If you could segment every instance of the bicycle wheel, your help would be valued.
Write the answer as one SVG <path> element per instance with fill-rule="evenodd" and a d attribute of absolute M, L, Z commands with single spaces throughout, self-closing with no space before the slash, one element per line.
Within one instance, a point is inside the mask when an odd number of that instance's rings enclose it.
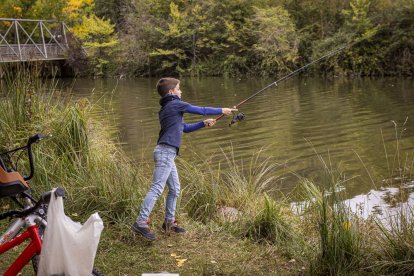
<path fill-rule="evenodd" d="M 95 268 L 93 268 L 92 273 L 93 276 L 104 276 L 104 274 Z"/>
<path fill-rule="evenodd" d="M 31 258 L 33 269 L 36 275 L 37 275 L 38 270 L 39 266 L 40 259 L 40 255 L 36 255 Z M 45 226 L 41 224 L 39 224 L 38 227 L 39 237 L 40 235 L 41 240 L 43 240 L 44 230 L 45 232 Z"/>

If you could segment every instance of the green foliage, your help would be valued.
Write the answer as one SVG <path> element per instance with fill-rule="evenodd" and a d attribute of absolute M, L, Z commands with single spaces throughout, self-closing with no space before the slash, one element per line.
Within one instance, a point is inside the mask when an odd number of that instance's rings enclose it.
<path fill-rule="evenodd" d="M 64 10 L 66 6 L 68 1 L 64 0 L 59 0 L 53 1 L 52 5 L 50 1 L 44 0 L 36 0 L 32 8 L 32 10 L 31 14 L 27 15 L 27 14 L 24 16 L 34 17 L 32 18 L 41 19 L 49 19 L 66 20 L 67 16 L 64 12 Z"/>
<path fill-rule="evenodd" d="M 299 40 L 294 23 L 291 19 L 287 10 L 282 7 L 278 6 L 277 7 L 265 8 L 255 8 L 256 13 L 254 18 L 257 25 L 258 42 L 255 46 L 256 50 L 262 58 L 261 65 L 262 72 L 267 73 L 275 73 L 288 71 L 291 66 L 294 65 L 298 58 L 298 48 Z"/>
<path fill-rule="evenodd" d="M 371 4 L 371 0 L 351 0 L 350 4 L 351 10 L 343 10 L 343 14 L 345 17 L 345 21 L 344 25 L 346 28 L 353 29 L 357 35 L 366 35 L 367 32 L 372 33 L 373 24 L 368 16 L 369 10 Z"/>
<path fill-rule="evenodd" d="M 161 28 L 156 29 L 161 35 L 165 43 L 165 47 L 155 49 L 150 55 L 157 64 L 159 63 L 161 68 L 158 69 L 161 71 L 177 71 L 179 72 L 186 67 L 187 59 L 186 51 L 190 51 L 189 47 L 191 46 L 191 38 L 192 34 L 189 27 L 190 22 L 188 14 L 179 11 L 179 7 L 174 2 L 170 2 L 170 22 L 167 23 L 167 27 L 165 30 Z"/>
<path fill-rule="evenodd" d="M 324 61 L 321 66 L 313 68 L 315 72 L 323 73 L 357 75 L 414 75 L 414 10 L 413 0 L 347 0 L 317 1 L 303 0 L 294 1 L 288 0 L 271 1 L 267 0 L 207 0 L 203 1 L 185 0 L 58 0 L 54 1 L 38 0 L 7 0 L 0 2 L 0 13 L 1 17 L 52 18 L 66 21 L 76 37 L 84 43 L 90 56 L 91 73 L 98 75 L 114 74 L 129 75 L 215 75 L 224 76 L 249 75 L 270 75 L 285 74 L 346 43 L 354 44 L 337 58 Z"/>
<path fill-rule="evenodd" d="M 108 71 L 104 68 L 110 61 L 113 49 L 118 43 L 118 39 L 115 33 L 115 26 L 107 19 L 98 17 L 95 13 L 95 5 L 94 0 L 58 0 L 54 1 L 38 0 L 28 0 L 10 1 L 6 0 L 0 4 L 0 17 L 23 18 L 50 19 L 55 19 L 63 21 L 68 25 L 70 30 L 73 34 L 82 44 L 87 50 L 93 74 L 98 75 L 103 75 Z M 77 43 L 70 41 L 71 46 L 77 46 Z M 82 50 L 75 47 L 77 52 Z M 7 28 L 8 22 L 5 22 Z M 52 23 L 49 27 L 53 27 Z M 72 60 L 72 57 L 67 60 Z"/>
<path fill-rule="evenodd" d="M 22 7 L 24 7 L 23 4 L 24 2 L 20 1 L 16 3 L 16 1 L 12 0 L 5 0 L 0 3 L 0 16 L 3 18 L 21 18 L 23 11 Z M 33 1 L 30 2 L 34 2 L 34 0 Z"/>
<path fill-rule="evenodd" d="M 105 18 L 110 20 L 110 22 L 111 22 L 117 26 L 121 24 L 122 24 L 123 18 L 122 20 L 123 15 L 122 15 L 124 7 L 125 6 L 127 6 L 130 1 L 126 0 L 95 0 L 95 15 L 100 18 Z"/>
<path fill-rule="evenodd" d="M 266 1 L 262 0 L 190 1 L 136 0 L 136 8 L 129 11 L 131 15 L 136 14 L 131 21 L 128 15 L 126 22 L 141 30 L 139 35 L 147 40 L 131 46 L 141 57 L 140 66 L 133 71 L 137 74 L 226 75 L 254 74 L 256 75 L 283 74 L 321 56 L 327 52 L 345 44 L 359 41 L 337 59 L 333 58 L 325 62 L 318 68 L 319 72 L 328 73 L 364 75 L 379 75 L 400 73 L 412 75 L 412 30 L 407 30 L 412 16 L 412 3 L 407 0 L 399 0 L 395 3 L 384 1 L 376 1 L 374 6 L 369 0 L 335 1 Z M 381 34 L 390 29 L 386 24 L 397 24 L 406 18 L 406 25 L 398 25 L 396 32 L 390 33 L 395 37 L 392 41 Z M 144 31 L 147 23 L 154 25 L 155 31 Z M 401 29 L 405 36 L 397 35 Z M 143 16 L 142 8 L 147 12 Z"/>

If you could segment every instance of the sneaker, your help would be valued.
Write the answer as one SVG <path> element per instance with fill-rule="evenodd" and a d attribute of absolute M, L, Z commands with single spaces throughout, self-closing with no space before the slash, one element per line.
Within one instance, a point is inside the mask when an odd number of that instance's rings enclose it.
<path fill-rule="evenodd" d="M 133 232 L 140 235 L 146 239 L 150 241 L 152 241 L 156 240 L 155 234 L 152 232 L 151 231 L 149 227 L 140 227 L 136 221 L 132 226 L 131 229 L 132 227 Z"/>
<path fill-rule="evenodd" d="M 174 222 L 164 222 L 162 225 L 162 229 L 166 232 L 172 231 L 176 233 L 183 233 L 187 231 L 185 229 L 178 226 L 176 222 L 177 221 L 172 221 Z"/>

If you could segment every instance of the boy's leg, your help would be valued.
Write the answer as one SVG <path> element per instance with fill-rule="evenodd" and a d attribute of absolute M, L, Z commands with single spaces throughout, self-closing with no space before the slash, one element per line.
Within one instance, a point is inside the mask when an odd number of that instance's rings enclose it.
<path fill-rule="evenodd" d="M 167 180 L 171 172 L 173 165 L 175 168 L 174 159 L 176 157 L 169 152 L 164 150 L 157 147 L 154 153 L 155 166 L 153 178 L 153 182 L 151 185 L 150 189 L 145 198 L 142 204 L 140 213 L 137 219 L 137 223 L 142 227 L 145 225 L 154 206 L 156 201 L 163 191 Z"/>
<path fill-rule="evenodd" d="M 176 207 L 177 200 L 180 194 L 180 184 L 177 169 L 175 163 L 173 163 L 171 170 L 171 172 L 167 180 L 167 184 L 169 189 L 166 201 L 166 207 L 165 220 L 168 221 L 175 221 L 175 217 Z"/>
<path fill-rule="evenodd" d="M 180 184 L 177 170 L 175 162 L 172 167 L 171 172 L 167 180 L 167 184 L 169 188 L 169 190 L 166 201 L 166 209 L 165 220 L 162 227 L 166 232 L 170 230 L 179 233 L 187 232 L 184 228 L 179 227 L 176 222 L 175 219 L 176 206 L 177 200 L 180 194 Z"/>

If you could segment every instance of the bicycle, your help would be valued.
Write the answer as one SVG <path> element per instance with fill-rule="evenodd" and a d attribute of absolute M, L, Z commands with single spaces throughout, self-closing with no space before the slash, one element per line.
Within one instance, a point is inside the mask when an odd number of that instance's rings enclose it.
<path fill-rule="evenodd" d="M 37 201 L 32 195 L 28 182 L 34 175 L 34 166 L 32 149 L 32 145 L 48 137 L 37 134 L 28 139 L 27 145 L 8 151 L 0 153 L 0 198 L 9 197 L 19 206 L 19 210 L 10 210 L 0 214 L 0 221 L 7 218 L 14 219 L 9 228 L 0 237 L 0 255 L 19 245 L 26 240 L 30 240 L 30 242 L 16 259 L 4 273 L 3 276 L 8 276 L 17 275 L 31 260 L 35 274 L 37 273 L 42 245 L 42 237 L 47 225 L 47 209 L 51 196 L 64 197 L 65 193 L 64 189 L 60 187 L 57 189 L 43 193 Z M 22 176 L 17 169 L 17 163 L 20 157 L 21 152 L 14 163 L 12 158 L 15 153 L 26 149 L 29 161 L 30 171 L 29 176 Z M 103 274 L 94 268 L 90 275 L 99 276 Z"/>

